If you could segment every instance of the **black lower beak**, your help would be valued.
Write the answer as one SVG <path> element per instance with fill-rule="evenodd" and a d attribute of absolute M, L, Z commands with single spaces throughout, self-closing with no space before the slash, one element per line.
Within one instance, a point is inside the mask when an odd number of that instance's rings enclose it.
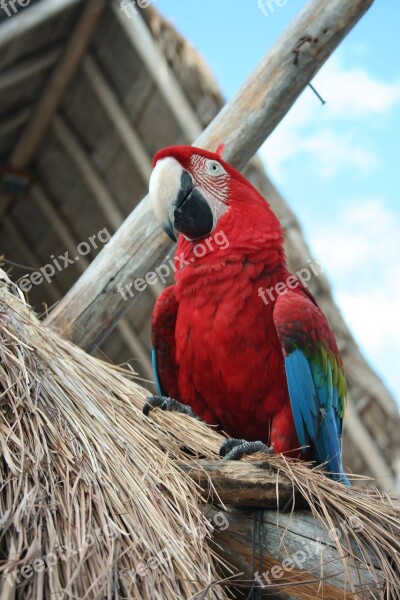
<path fill-rule="evenodd" d="M 174 214 L 174 228 L 191 240 L 195 240 L 209 235 L 212 231 L 214 223 L 213 215 L 209 205 L 197 188 L 193 186 L 193 182 L 191 177 L 187 171 L 183 171 L 181 178 L 181 184 L 175 205 Z"/>

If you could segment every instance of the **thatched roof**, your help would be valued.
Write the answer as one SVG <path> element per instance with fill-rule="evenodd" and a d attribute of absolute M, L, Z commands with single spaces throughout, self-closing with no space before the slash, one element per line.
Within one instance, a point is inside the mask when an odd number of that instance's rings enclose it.
<path fill-rule="evenodd" d="M 31 124 L 37 102 L 48 88 L 89 3 L 78 0 L 40 0 L 0 23 L 0 161 L 3 186 L 20 190 L 1 197 L 1 239 L 0 252 L 6 260 L 25 267 L 13 267 L 13 280 L 55 261 L 59 255 L 77 256 L 77 246 L 105 228 L 111 235 L 146 192 L 152 154 L 162 146 L 191 141 L 221 108 L 224 100 L 205 63 L 180 35 L 151 6 L 130 20 L 123 15 L 117 2 L 107 2 L 77 69 L 73 74 L 50 125 L 27 164 L 16 171 L 11 168 L 18 144 Z M 329 283 L 320 276 L 310 286 L 334 327 L 344 357 L 351 398 L 345 444 L 345 464 L 354 471 L 372 474 L 381 478 L 377 483 L 385 489 L 393 489 L 399 476 L 400 442 L 398 432 L 400 421 L 395 401 L 377 376 L 366 364 L 332 299 Z M 101 346 L 103 354 L 118 363 L 129 359 L 143 377 L 150 378 L 149 343 L 150 317 L 155 297 L 161 288 L 152 287 L 142 294 L 131 310 Z M 304 241 L 298 221 L 267 177 L 259 161 L 255 158 L 248 167 L 247 174 L 269 200 L 285 227 L 287 252 L 291 266 L 296 270 L 312 255 Z M 70 288 L 102 246 L 98 246 L 61 271 L 56 268 L 51 282 L 32 285 L 28 299 L 39 312 L 45 312 Z M 166 90 L 161 73 L 166 68 L 171 70 L 175 84 Z M 21 187 L 32 179 L 34 184 L 21 193 Z"/>
<path fill-rule="evenodd" d="M 8 287 L 7 280 L 0 270 L 0 444 L 3 456 L 0 466 L 0 598 L 15 598 L 13 590 L 18 589 L 18 598 L 29 600 L 56 597 L 98 599 L 124 598 L 172 600 L 191 597 L 211 585 L 207 598 L 222 599 L 227 596 L 215 582 L 219 579 L 216 568 L 218 561 L 206 543 L 210 528 L 202 513 L 199 490 L 173 461 L 187 458 L 181 447 L 181 442 L 153 420 L 149 421 L 142 413 L 144 391 L 132 379 L 132 375 L 90 356 L 40 323 L 18 293 L 16 286 Z M 188 423 L 186 436 L 194 441 L 197 436 Z M 198 440 L 198 448 L 208 443 L 206 431 Z"/>

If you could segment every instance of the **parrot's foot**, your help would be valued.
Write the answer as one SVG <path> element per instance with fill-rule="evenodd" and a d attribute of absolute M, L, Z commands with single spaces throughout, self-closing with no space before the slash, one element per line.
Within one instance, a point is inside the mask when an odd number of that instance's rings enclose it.
<path fill-rule="evenodd" d="M 190 406 L 185 405 L 169 397 L 161 396 L 150 396 L 146 398 L 146 402 L 143 408 L 143 412 L 145 416 L 148 416 L 151 410 L 158 407 L 162 410 L 179 412 L 195 418 L 198 418 L 196 414 L 193 411 Z"/>
<path fill-rule="evenodd" d="M 269 447 L 261 441 L 247 441 L 243 439 L 227 438 L 221 445 L 219 453 L 225 460 L 238 460 L 244 456 L 260 452 L 268 454 L 273 454 L 274 451 L 272 447 Z"/>

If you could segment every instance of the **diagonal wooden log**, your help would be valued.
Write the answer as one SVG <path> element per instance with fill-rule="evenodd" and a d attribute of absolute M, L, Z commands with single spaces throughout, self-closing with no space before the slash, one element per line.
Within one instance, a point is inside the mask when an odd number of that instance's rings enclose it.
<path fill-rule="evenodd" d="M 373 0 L 311 0 L 283 34 L 235 96 L 222 110 L 195 142 L 197 146 L 213 149 L 222 141 L 226 144 L 224 158 L 238 168 L 243 168 L 248 161 L 280 121 L 318 70 L 350 30 L 372 4 Z M 135 292 L 132 296 L 120 293 L 126 286 L 145 276 L 165 255 L 169 247 L 168 241 L 154 220 L 147 196 L 134 210 L 84 274 L 49 316 L 48 322 L 59 328 L 65 336 L 90 351 L 103 340 L 140 294 Z"/>

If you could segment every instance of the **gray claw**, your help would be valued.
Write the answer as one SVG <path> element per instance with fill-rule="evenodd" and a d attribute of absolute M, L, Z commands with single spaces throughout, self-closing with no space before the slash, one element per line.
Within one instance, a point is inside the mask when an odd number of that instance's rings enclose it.
<path fill-rule="evenodd" d="M 143 408 L 143 412 L 145 416 L 148 416 L 151 410 L 158 407 L 162 410 L 169 411 L 173 411 L 185 414 L 197 418 L 195 414 L 192 410 L 190 406 L 185 405 L 177 401 L 172 398 L 163 396 L 150 396 L 146 398 L 146 402 Z"/>
<path fill-rule="evenodd" d="M 224 457 L 224 460 L 238 460 L 244 456 L 253 454 L 257 452 L 260 452 L 268 454 L 273 454 L 273 448 L 268 446 L 260 441 L 251 441 L 251 442 L 241 439 L 229 438 L 223 442 L 220 448 L 220 456 Z"/>

